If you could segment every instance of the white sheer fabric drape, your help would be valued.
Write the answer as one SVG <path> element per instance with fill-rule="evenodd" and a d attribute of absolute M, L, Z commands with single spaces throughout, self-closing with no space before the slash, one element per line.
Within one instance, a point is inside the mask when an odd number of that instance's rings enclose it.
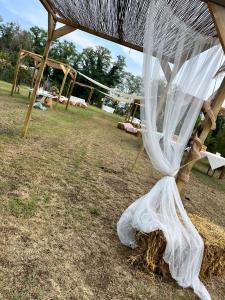
<path fill-rule="evenodd" d="M 149 193 L 137 200 L 126 209 L 119 220 L 117 227 L 118 236 L 123 244 L 132 247 L 136 247 L 135 234 L 137 230 L 148 233 L 158 229 L 163 231 L 167 244 L 163 259 L 168 263 L 172 277 L 183 287 L 192 287 L 201 300 L 211 300 L 209 293 L 199 279 L 199 275 L 204 249 L 203 241 L 190 220 L 183 206 L 175 181 L 175 177 L 179 170 L 182 157 L 203 103 L 209 96 L 212 79 L 219 67 L 219 63 L 223 54 L 222 50 L 215 40 L 199 34 L 179 19 L 178 14 L 179 8 L 176 0 L 173 6 L 169 6 L 164 0 L 152 0 L 149 10 L 146 25 L 144 46 L 145 50 L 144 65 L 144 97 L 141 109 L 141 115 L 144 145 L 153 166 L 165 176 L 155 184 Z M 171 72 L 167 73 L 166 78 L 162 70 L 171 68 Z M 182 4 L 182 10 L 189 8 Z M 187 1 L 186 6 L 191 2 Z"/>

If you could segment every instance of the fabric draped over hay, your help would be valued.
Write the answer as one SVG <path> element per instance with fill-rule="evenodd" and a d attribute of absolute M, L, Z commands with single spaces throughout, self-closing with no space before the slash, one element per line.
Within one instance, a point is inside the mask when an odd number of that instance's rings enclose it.
<path fill-rule="evenodd" d="M 202 237 L 205 245 L 203 259 L 200 274 L 200 279 L 207 279 L 213 276 L 218 276 L 225 275 L 225 232 L 223 228 L 211 222 L 206 219 L 196 215 L 190 214 L 189 216 L 192 222 Z M 136 233 L 136 239 L 138 243 L 137 253 L 133 255 L 128 260 L 133 264 L 142 266 L 148 270 L 157 274 L 162 275 L 165 279 L 171 278 L 168 265 L 163 259 L 163 255 L 165 251 L 166 245 L 166 240 L 161 230 L 157 230 L 148 234 L 140 232 Z"/>

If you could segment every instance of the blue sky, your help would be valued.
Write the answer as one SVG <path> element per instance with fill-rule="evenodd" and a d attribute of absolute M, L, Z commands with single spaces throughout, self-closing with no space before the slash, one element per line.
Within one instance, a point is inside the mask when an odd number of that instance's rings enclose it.
<path fill-rule="evenodd" d="M 8 22 L 11 21 L 15 22 L 25 29 L 28 29 L 35 25 L 47 29 L 47 13 L 42 5 L 39 0 L 0 0 L 0 16 L 2 16 L 4 22 Z M 114 58 L 118 55 L 123 55 L 126 59 L 127 70 L 137 75 L 141 75 L 142 71 L 142 66 L 143 54 L 139 52 L 103 39 L 87 33 L 77 30 L 62 38 L 73 42 L 79 51 L 86 47 L 103 46 L 110 50 Z"/>

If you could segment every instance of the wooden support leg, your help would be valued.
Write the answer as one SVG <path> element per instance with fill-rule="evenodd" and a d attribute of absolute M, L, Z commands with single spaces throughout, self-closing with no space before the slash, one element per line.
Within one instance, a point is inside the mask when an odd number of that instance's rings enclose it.
<path fill-rule="evenodd" d="M 138 106 L 135 102 L 135 108 L 132 115 L 131 120 L 131 124 L 132 124 L 134 117 L 138 107 Z"/>
<path fill-rule="evenodd" d="M 21 51 L 20 49 L 18 56 L 16 67 L 14 78 L 11 91 L 11 95 L 12 97 L 14 93 L 16 88 L 18 75 L 20 67 L 21 57 Z"/>
<path fill-rule="evenodd" d="M 89 102 L 89 105 L 93 94 L 94 88 L 91 88 L 87 101 L 88 104 Z"/>
<path fill-rule="evenodd" d="M 131 109 L 132 105 L 131 103 L 127 113 L 125 117 L 125 122 L 129 121 L 127 122 L 129 122 L 131 114 Z"/>
<path fill-rule="evenodd" d="M 64 75 L 64 76 L 60 89 L 59 94 L 57 100 L 57 105 L 59 101 L 63 91 L 64 87 L 68 74 L 70 70 L 69 66 Z"/>
<path fill-rule="evenodd" d="M 67 110 L 69 105 L 71 96 L 74 88 L 75 82 L 74 80 L 72 84 L 71 85 L 71 87 L 69 92 L 68 99 L 66 104 L 66 108 L 65 109 Z"/>
<path fill-rule="evenodd" d="M 36 76 L 36 71 L 37 71 L 36 67 L 34 67 L 34 71 L 33 71 L 31 84 L 30 88 L 32 89 L 34 86 L 35 76 L 36 78 L 35 74 Z M 30 99 L 32 93 L 31 92 L 30 90 L 29 93 L 28 98 Z"/>
<path fill-rule="evenodd" d="M 50 46 L 52 41 L 52 37 L 55 27 L 56 24 L 52 16 L 49 12 L 48 18 L 49 24 L 48 39 L 45 48 L 44 53 L 42 58 L 40 67 L 38 71 L 37 76 L 34 87 L 31 97 L 30 102 L 27 113 L 25 118 L 24 125 L 22 131 L 22 137 L 25 137 L 27 133 L 28 128 L 31 116 L 33 105 L 35 101 L 36 97 L 37 91 L 39 87 L 45 66 L 49 51 Z"/>
<path fill-rule="evenodd" d="M 77 72 L 74 77 L 74 79 L 71 85 L 70 91 L 69 92 L 68 99 L 66 104 L 66 108 L 65 108 L 67 111 L 70 100 L 70 98 L 72 94 L 76 80 L 77 74 Z"/>
<path fill-rule="evenodd" d="M 71 86 L 73 81 L 71 80 L 68 87 L 66 95 L 67 99 L 68 97 L 70 92 Z"/>

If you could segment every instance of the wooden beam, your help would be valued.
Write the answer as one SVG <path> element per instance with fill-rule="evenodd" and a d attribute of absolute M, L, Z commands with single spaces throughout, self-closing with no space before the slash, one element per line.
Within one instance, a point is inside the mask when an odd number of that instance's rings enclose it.
<path fill-rule="evenodd" d="M 50 4 L 48 0 L 40 0 L 40 1 L 47 11 L 52 15 L 55 20 L 56 20 L 56 15 L 54 10 Z"/>
<path fill-rule="evenodd" d="M 53 16 L 49 11 L 48 14 L 48 41 L 52 41 L 55 28 L 56 24 L 55 20 L 54 20 Z"/>
<path fill-rule="evenodd" d="M 75 85 L 77 85 L 91 89 L 94 87 L 78 82 L 77 80 L 75 83 Z"/>
<path fill-rule="evenodd" d="M 90 105 L 90 103 L 94 90 L 93 86 L 90 90 L 90 91 L 87 101 Z"/>
<path fill-rule="evenodd" d="M 71 85 L 70 91 L 69 92 L 68 99 L 66 104 L 66 108 L 65 108 L 67 111 L 70 100 L 70 98 L 72 94 L 74 87 L 76 79 L 77 73 L 76 74 L 75 79 L 73 81 Z"/>
<path fill-rule="evenodd" d="M 70 82 L 67 90 L 66 97 L 68 98 L 70 90 L 73 80 L 70 80 Z"/>
<path fill-rule="evenodd" d="M 209 2 L 217 4 L 221 6 L 225 7 L 225 1 L 223 0 L 202 0 L 200 1 L 204 2 L 208 4 Z"/>
<path fill-rule="evenodd" d="M 58 103 L 62 94 L 64 87 L 68 74 L 70 71 L 70 67 L 68 67 L 64 74 L 64 76 L 60 89 L 59 94 L 57 99 L 57 103 Z"/>
<path fill-rule="evenodd" d="M 48 37 L 44 51 L 44 53 L 42 58 L 41 65 L 38 71 L 34 87 L 31 97 L 30 102 L 27 113 L 25 118 L 24 125 L 22 131 L 22 136 L 23 138 L 26 137 L 27 132 L 30 120 L 34 102 L 35 102 L 36 96 L 42 77 L 43 73 L 46 63 L 50 47 L 52 40 L 52 35 L 55 28 L 56 23 L 53 19 L 52 15 L 49 12 L 48 17 L 48 27 L 49 25 L 48 32 Z"/>
<path fill-rule="evenodd" d="M 218 35 L 224 51 L 225 53 L 225 7 L 223 7 L 220 5 L 210 2 L 208 2 L 208 7 L 215 25 Z"/>
<path fill-rule="evenodd" d="M 30 88 L 32 89 L 34 85 L 36 74 L 37 68 L 37 64 L 36 62 L 35 62 L 34 66 L 35 64 L 32 76 L 32 79 Z M 29 91 L 28 99 L 29 98 L 30 100 L 31 95 L 31 91 Z"/>
<path fill-rule="evenodd" d="M 72 32 L 78 28 L 76 28 L 74 27 L 69 25 L 65 25 L 55 30 L 53 36 L 53 40 L 55 40 L 71 32 Z"/>
<path fill-rule="evenodd" d="M 208 3 L 209 9 L 216 27 L 221 43 L 225 53 L 225 7 L 219 6 L 217 4 L 211 3 Z M 179 172 L 176 180 L 179 191 L 181 191 L 184 189 L 185 183 L 182 179 L 182 172 L 185 172 L 185 174 L 189 175 L 193 166 L 195 162 L 191 162 L 194 152 L 193 145 L 187 157 L 184 162 L 185 167 Z M 212 110 L 216 119 L 221 108 L 225 98 L 225 77 L 221 84 L 219 89 L 218 89 L 214 99 L 212 102 Z M 201 127 L 200 132 L 198 137 L 203 144 L 208 135 L 211 130 L 211 123 L 210 119 L 207 115 Z"/>
<path fill-rule="evenodd" d="M 59 69 L 63 69 L 63 71 L 65 71 L 68 65 L 59 61 L 49 58 L 48 58 L 46 62 L 46 65 L 50 66 L 50 67 Z M 32 58 L 40 64 L 41 64 L 42 56 L 38 54 L 28 51 L 23 49 L 22 51 L 27 54 L 25 55 L 28 56 Z M 73 72 L 75 73 L 76 71 L 70 66 L 71 67 L 71 71 L 70 72 L 72 78 L 73 76 Z"/>
<path fill-rule="evenodd" d="M 131 122 L 130 120 L 131 124 L 132 124 L 135 114 L 139 105 L 140 104 L 134 103 L 135 107 L 131 117 Z"/>
<path fill-rule="evenodd" d="M 15 73 L 12 86 L 11 92 L 11 96 L 13 96 L 14 93 L 16 88 L 18 75 L 20 67 L 21 59 L 22 50 L 19 51 L 16 67 L 15 72 Z"/>
<path fill-rule="evenodd" d="M 167 81 L 168 82 L 169 82 L 171 77 L 172 71 L 170 66 L 167 60 L 163 59 L 160 61 L 160 64 L 164 74 Z"/>
<path fill-rule="evenodd" d="M 64 66 L 64 64 L 60 64 L 60 66 L 64 74 L 68 73 L 67 72 L 67 68 L 69 66 L 65 67 L 67 66 Z"/>

